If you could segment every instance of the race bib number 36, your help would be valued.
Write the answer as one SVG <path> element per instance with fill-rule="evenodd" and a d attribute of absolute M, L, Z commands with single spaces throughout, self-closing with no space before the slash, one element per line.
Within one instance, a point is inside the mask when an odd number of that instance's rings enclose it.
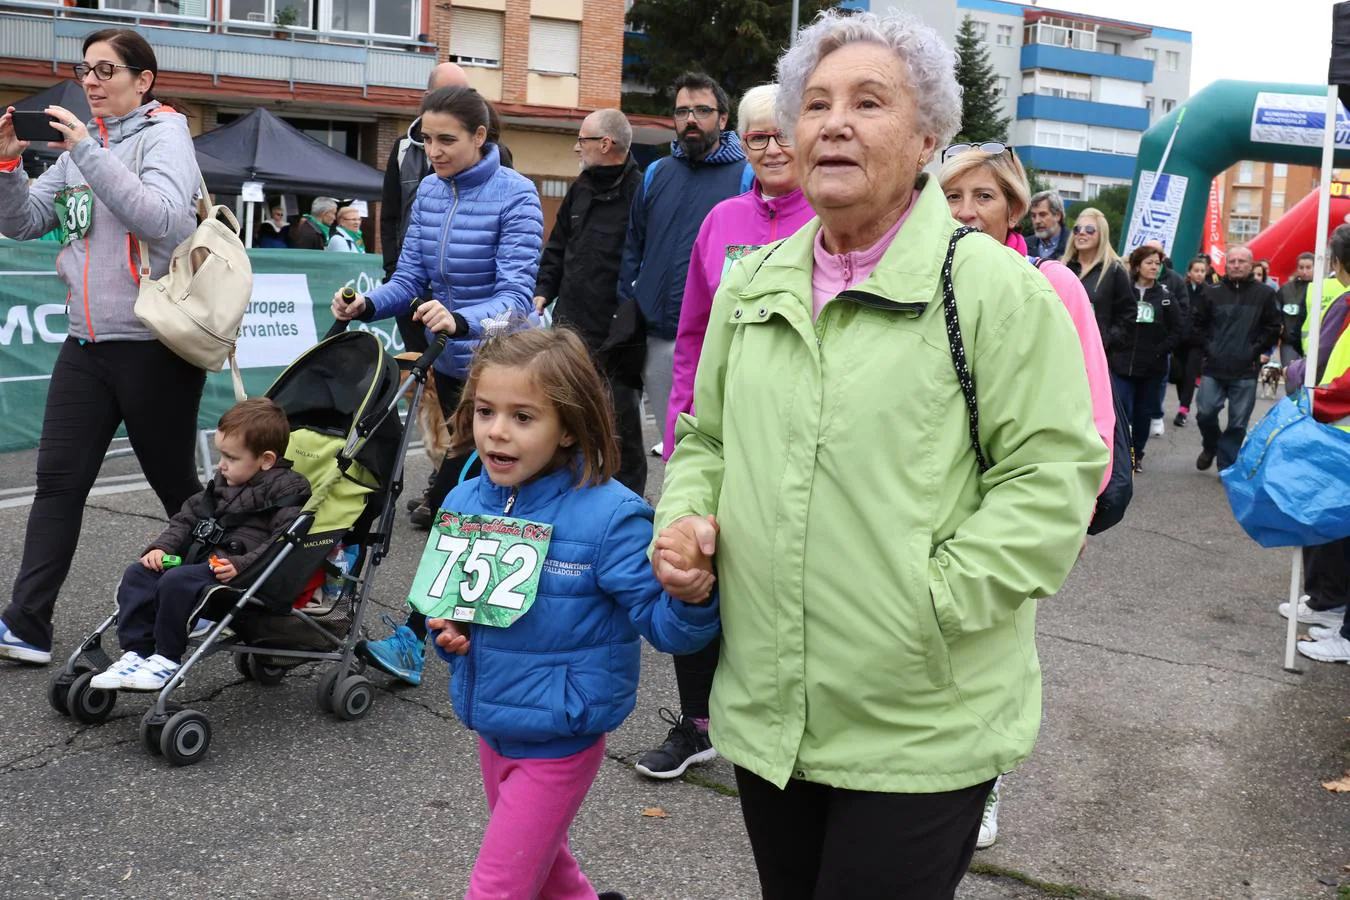
<path fill-rule="evenodd" d="M 91 189 L 86 185 L 63 188 L 53 197 L 54 211 L 57 219 L 60 238 L 65 243 L 84 238 L 92 225 L 93 195 Z"/>
<path fill-rule="evenodd" d="M 442 511 L 433 525 L 408 598 L 409 605 L 431 618 L 448 618 L 455 621 L 506 628 L 530 610 L 537 594 L 543 566 L 554 526 L 504 516 L 462 515 Z"/>

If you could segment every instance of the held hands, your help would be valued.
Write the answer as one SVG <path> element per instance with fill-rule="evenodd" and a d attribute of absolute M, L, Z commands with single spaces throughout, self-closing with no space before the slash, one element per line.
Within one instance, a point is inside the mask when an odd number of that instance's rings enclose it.
<path fill-rule="evenodd" d="M 428 300 L 421 303 L 413 313 L 412 319 L 419 322 L 430 331 L 437 333 L 444 333 L 450 336 L 454 335 L 456 331 L 456 325 L 453 315 L 437 300 Z"/>
<path fill-rule="evenodd" d="M 433 634 L 436 645 L 444 651 L 462 656 L 468 653 L 470 642 L 467 630 L 463 625 L 444 618 L 434 618 L 427 621 L 427 628 Z"/>
<path fill-rule="evenodd" d="M 10 106 L 0 118 L 0 161 L 10 161 L 20 157 L 29 146 L 29 142 L 19 140 L 14 131 L 12 119 L 14 107 Z"/>
<path fill-rule="evenodd" d="M 716 580 L 712 565 L 719 528 L 715 516 L 709 515 L 704 518 L 693 516 L 682 517 L 662 531 L 657 540 L 652 562 L 655 575 L 665 591 L 683 603 L 702 604 L 708 601 Z"/>
<path fill-rule="evenodd" d="M 344 302 L 342 295 L 343 289 L 339 289 L 334 295 L 331 307 L 331 311 L 335 318 L 341 321 L 349 321 L 358 317 L 364 310 L 366 306 L 365 296 L 356 292 L 355 299 L 348 303 Z"/>
<path fill-rule="evenodd" d="M 52 120 L 51 124 L 57 130 L 66 136 L 66 140 L 62 142 L 50 142 L 49 146 L 53 148 L 60 147 L 71 150 L 79 143 L 90 136 L 84 124 L 80 121 L 78 116 L 62 107 L 54 105 L 47 107 L 44 111 Z"/>
<path fill-rule="evenodd" d="M 148 570 L 159 572 L 163 572 L 163 559 L 165 555 L 165 551 L 161 549 L 152 549 L 145 554 L 140 560 L 141 564 Z"/>

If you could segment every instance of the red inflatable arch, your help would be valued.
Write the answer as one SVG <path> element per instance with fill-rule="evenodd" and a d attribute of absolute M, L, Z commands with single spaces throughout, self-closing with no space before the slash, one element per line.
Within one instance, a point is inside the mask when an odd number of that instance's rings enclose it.
<path fill-rule="evenodd" d="M 1270 260 L 1270 274 L 1282 284 L 1294 275 L 1298 255 L 1304 252 L 1314 252 L 1316 245 L 1316 229 L 1318 206 L 1318 192 L 1314 191 L 1306 196 L 1286 212 L 1279 220 L 1252 239 L 1248 244 L 1256 260 Z M 1334 182 L 1330 185 L 1331 199 L 1328 235 L 1339 225 L 1350 222 L 1350 183 Z"/>

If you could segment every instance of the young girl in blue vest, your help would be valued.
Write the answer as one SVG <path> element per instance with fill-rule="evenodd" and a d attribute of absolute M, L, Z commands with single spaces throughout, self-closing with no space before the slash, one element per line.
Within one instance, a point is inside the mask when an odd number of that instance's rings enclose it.
<path fill-rule="evenodd" d="M 682 602 L 661 591 L 646 557 L 654 514 L 644 500 L 612 479 L 620 461 L 608 393 L 580 338 L 570 331 L 530 329 L 489 340 L 478 350 L 453 419 L 456 452 L 474 447 L 483 461 L 483 474 L 452 489 L 437 516 L 429 549 L 450 524 L 494 518 L 492 544 L 499 572 L 510 570 L 509 562 L 536 554 L 501 534 L 552 532 L 538 564 L 539 574 L 532 604 L 508 627 L 468 624 L 444 616 L 428 620 L 438 653 L 451 664 L 450 697 L 460 721 L 478 733 L 480 762 L 490 815 L 466 896 L 593 900 L 598 896 L 568 850 L 567 832 L 604 758 L 604 735 L 618 727 L 635 706 L 639 669 L 639 635 L 666 653 L 691 653 L 718 637 L 719 613 L 710 578 L 699 602 Z M 473 540 L 449 536 L 465 548 L 464 589 L 475 591 Z M 524 564 L 504 579 L 531 594 Z"/>

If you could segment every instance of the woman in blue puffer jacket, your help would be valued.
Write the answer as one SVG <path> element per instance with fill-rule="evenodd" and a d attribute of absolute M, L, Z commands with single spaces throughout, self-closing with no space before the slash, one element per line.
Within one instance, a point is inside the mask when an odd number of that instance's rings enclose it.
<path fill-rule="evenodd" d="M 344 305 L 340 291 L 333 296 L 332 312 L 339 320 L 389 318 L 407 311 L 414 300 L 431 295 L 412 315 L 430 333 L 449 333 L 450 342 L 436 362 L 434 374 L 438 402 L 448 421 L 457 405 L 472 358 L 480 339 L 514 320 L 525 320 L 533 310 L 533 297 L 543 238 L 543 218 L 537 191 L 531 180 L 501 164 L 499 147 L 487 140 L 490 114 L 487 102 L 472 88 L 458 86 L 439 89 L 426 96 L 419 112 L 425 151 L 433 172 L 419 184 L 397 266 L 390 280 Z M 361 645 L 364 657 L 377 667 L 411 683 L 419 683 L 426 634 L 424 618 L 414 613 L 390 638 Z M 450 488 L 464 476 L 477 475 L 477 457 L 445 457 L 424 502 L 431 511 L 439 508 Z"/>

